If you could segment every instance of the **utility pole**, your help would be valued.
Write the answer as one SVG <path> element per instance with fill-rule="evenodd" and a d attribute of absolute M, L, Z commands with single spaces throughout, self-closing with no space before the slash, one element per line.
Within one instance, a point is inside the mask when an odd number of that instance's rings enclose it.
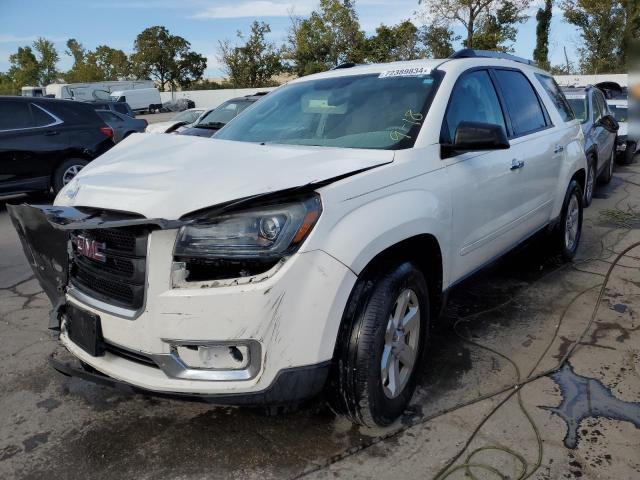
<path fill-rule="evenodd" d="M 568 76 L 570 73 L 570 66 L 567 53 L 566 46 L 563 46 L 565 58 L 566 64 L 566 70 Z"/>

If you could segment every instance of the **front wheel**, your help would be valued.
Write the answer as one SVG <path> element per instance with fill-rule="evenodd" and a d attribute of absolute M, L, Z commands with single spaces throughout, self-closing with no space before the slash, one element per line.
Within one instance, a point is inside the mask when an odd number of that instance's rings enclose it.
<path fill-rule="evenodd" d="M 592 202 L 595 184 L 596 176 L 596 162 L 594 158 L 590 158 L 588 163 L 584 194 L 584 207 L 588 207 Z"/>
<path fill-rule="evenodd" d="M 583 194 L 579 184 L 574 179 L 570 183 L 565 196 L 560 218 L 560 222 L 554 234 L 554 241 L 557 249 L 564 260 L 569 261 L 573 259 L 578 248 L 581 235 L 582 222 L 583 218 Z"/>
<path fill-rule="evenodd" d="M 428 336 L 429 320 L 429 303 L 427 282 L 423 274 L 410 261 L 387 266 L 359 281 L 353 291 L 346 310 L 336 352 L 336 367 L 331 383 L 336 409 L 350 417 L 354 422 L 369 426 L 387 426 L 403 413 L 415 390 L 416 376 Z"/>
<path fill-rule="evenodd" d="M 611 153 L 610 158 L 605 168 L 600 177 L 600 183 L 604 185 L 609 184 L 613 176 L 614 167 L 615 163 L 615 151 L 616 153 L 615 146 Z"/>

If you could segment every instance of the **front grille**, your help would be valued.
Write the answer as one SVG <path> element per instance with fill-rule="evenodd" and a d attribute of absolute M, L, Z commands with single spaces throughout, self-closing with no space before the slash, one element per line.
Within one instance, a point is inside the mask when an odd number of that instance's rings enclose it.
<path fill-rule="evenodd" d="M 72 248 L 71 282 L 76 288 L 97 299 L 117 306 L 138 310 L 143 305 L 146 264 L 146 252 L 149 230 L 138 227 L 79 230 L 72 232 L 71 238 Z M 80 243 L 85 248 L 80 248 Z"/>

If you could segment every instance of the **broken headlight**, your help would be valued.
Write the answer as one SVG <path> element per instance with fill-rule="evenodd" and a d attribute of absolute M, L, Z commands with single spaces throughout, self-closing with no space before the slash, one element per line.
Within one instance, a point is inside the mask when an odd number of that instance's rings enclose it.
<path fill-rule="evenodd" d="M 187 280 L 199 280 L 242 277 L 266 271 L 283 258 L 296 250 L 314 226 L 321 213 L 321 203 L 318 194 L 312 196 L 220 215 L 210 218 L 204 218 L 193 224 L 180 228 L 174 254 L 177 261 L 185 262 L 190 273 Z"/>

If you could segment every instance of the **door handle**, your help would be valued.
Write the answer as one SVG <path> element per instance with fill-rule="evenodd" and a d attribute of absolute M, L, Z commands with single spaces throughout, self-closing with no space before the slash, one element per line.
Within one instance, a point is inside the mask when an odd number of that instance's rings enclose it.
<path fill-rule="evenodd" d="M 523 168 L 525 164 L 526 163 L 522 160 L 513 159 L 512 161 L 511 168 L 509 169 L 513 170 L 511 171 Z"/>
<path fill-rule="evenodd" d="M 560 153 L 564 151 L 564 146 L 559 145 L 557 146 L 556 146 L 554 150 L 554 154 Z"/>
<path fill-rule="evenodd" d="M 46 136 L 55 136 L 61 134 L 59 133 L 61 132 L 53 130 L 55 131 L 47 131 L 43 134 Z"/>

